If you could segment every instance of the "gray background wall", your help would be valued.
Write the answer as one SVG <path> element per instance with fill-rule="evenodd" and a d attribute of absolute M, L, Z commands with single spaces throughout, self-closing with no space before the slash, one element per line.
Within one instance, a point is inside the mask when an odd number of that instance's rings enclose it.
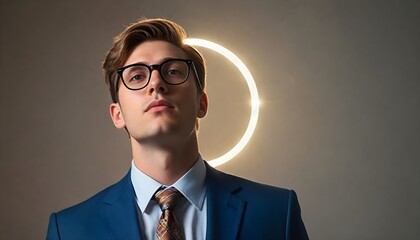
<path fill-rule="evenodd" d="M 101 61 L 111 45 L 111 38 L 122 30 L 123 26 L 141 17 L 166 17 L 183 25 L 191 36 L 215 41 L 237 53 L 249 67 L 255 78 L 262 101 L 260 118 L 255 134 L 246 148 L 233 160 L 218 169 L 264 183 L 295 189 L 299 197 L 307 229 L 312 239 L 416 239 L 420 234 L 420 175 L 420 1 L 338 1 L 328 0 L 306 1 L 161 1 L 42 1 L 2 0 L 0 4 L 0 100 L 1 104 L 0 153 L 0 239 L 41 239 L 45 236 L 49 214 L 79 202 L 120 179 L 128 170 L 131 158 L 126 132 L 115 130 L 108 116 L 109 98 L 102 74 Z M 210 159 L 219 155 L 234 145 L 244 131 L 250 111 L 246 86 L 236 69 L 219 56 L 209 51 L 203 51 L 209 62 L 209 91 L 211 103 L 209 117 L 202 122 L 200 143 L 204 157 Z"/>

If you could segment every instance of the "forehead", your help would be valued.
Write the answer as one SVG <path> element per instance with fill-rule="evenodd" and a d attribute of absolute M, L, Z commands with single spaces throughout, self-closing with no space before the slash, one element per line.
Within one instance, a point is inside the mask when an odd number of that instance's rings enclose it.
<path fill-rule="evenodd" d="M 142 63 L 150 65 L 155 64 L 159 64 L 164 60 L 168 58 L 176 58 L 187 59 L 187 55 L 184 50 L 178 47 L 171 43 L 165 41 L 157 40 L 147 41 L 142 43 L 137 46 L 129 56 L 124 65 L 127 65 L 137 63 Z"/>

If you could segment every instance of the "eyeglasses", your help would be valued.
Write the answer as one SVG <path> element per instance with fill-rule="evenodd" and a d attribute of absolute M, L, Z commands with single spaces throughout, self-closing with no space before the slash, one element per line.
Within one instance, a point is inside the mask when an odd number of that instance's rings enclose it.
<path fill-rule="evenodd" d="M 167 84 L 172 85 L 179 85 L 183 83 L 188 79 L 191 67 L 193 67 L 194 72 L 198 86 L 202 89 L 194 63 L 192 60 L 178 59 L 170 59 L 165 61 L 160 64 L 151 65 L 147 65 L 139 63 L 128 65 L 117 70 L 119 77 L 127 88 L 131 90 L 139 90 L 145 88 L 149 83 L 151 78 L 152 70 L 157 69 L 161 77 Z"/>

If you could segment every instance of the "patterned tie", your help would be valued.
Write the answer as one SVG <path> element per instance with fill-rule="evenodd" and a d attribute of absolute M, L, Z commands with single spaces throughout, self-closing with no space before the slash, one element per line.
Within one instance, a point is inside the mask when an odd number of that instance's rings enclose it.
<path fill-rule="evenodd" d="M 166 189 L 160 190 L 155 193 L 155 199 L 159 205 L 162 210 L 162 214 L 160 218 L 158 226 L 156 231 L 157 239 L 162 240 L 173 240 L 184 239 L 184 235 L 180 224 L 176 218 L 172 208 L 176 203 L 178 199 L 182 197 L 182 195 L 179 191 L 173 188 Z"/>

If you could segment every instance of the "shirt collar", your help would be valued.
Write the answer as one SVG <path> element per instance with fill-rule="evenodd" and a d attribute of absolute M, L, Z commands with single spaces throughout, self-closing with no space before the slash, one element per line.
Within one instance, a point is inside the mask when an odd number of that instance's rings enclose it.
<path fill-rule="evenodd" d="M 131 174 L 131 178 L 132 182 L 136 195 L 136 199 L 140 209 L 143 214 L 146 209 L 155 192 L 162 187 L 166 188 L 173 187 L 182 193 L 184 197 L 200 211 L 202 210 L 206 192 L 205 185 L 206 168 L 203 160 L 200 156 L 196 162 L 189 171 L 188 171 L 179 179 L 171 186 L 165 186 L 160 183 L 147 175 L 136 168 L 134 164 L 134 160 L 132 161 Z"/>

